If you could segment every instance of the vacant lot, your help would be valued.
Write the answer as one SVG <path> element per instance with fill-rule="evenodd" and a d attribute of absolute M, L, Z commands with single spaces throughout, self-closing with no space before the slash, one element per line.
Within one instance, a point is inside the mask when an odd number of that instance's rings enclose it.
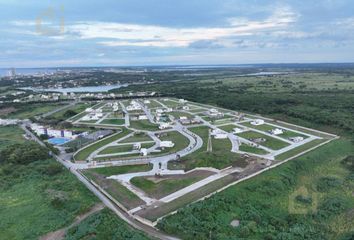
<path fill-rule="evenodd" d="M 248 132 L 243 132 L 236 135 L 254 142 L 255 139 L 265 139 L 264 143 L 263 141 L 258 144 L 269 148 L 274 150 L 278 150 L 290 145 L 290 144 L 287 143 L 269 136 L 257 132 L 251 131 L 246 131 Z"/>
<path fill-rule="evenodd" d="M 138 177 L 131 179 L 131 183 L 142 190 L 150 196 L 159 199 L 163 197 L 179 190 L 205 178 L 213 174 L 207 171 L 194 171 L 194 172 L 184 175 L 169 176 L 155 177 Z"/>
<path fill-rule="evenodd" d="M 7 146 L 18 143 L 22 143 L 26 141 L 23 137 L 24 132 L 20 127 L 16 126 L 4 126 L 0 127 L 0 151 L 6 147 Z"/>

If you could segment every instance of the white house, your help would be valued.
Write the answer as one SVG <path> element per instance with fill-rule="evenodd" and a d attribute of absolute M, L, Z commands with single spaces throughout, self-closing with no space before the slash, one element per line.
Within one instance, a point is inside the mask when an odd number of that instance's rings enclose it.
<path fill-rule="evenodd" d="M 136 150 L 140 150 L 141 148 L 141 143 L 136 143 L 133 145 L 133 149 Z"/>
<path fill-rule="evenodd" d="M 264 120 L 260 119 L 256 119 L 252 121 L 251 120 L 250 124 L 256 126 L 262 125 L 266 122 Z"/>
<path fill-rule="evenodd" d="M 228 134 L 218 129 L 214 129 L 213 131 L 212 129 L 211 135 L 214 136 L 215 139 L 226 139 L 228 136 Z"/>
<path fill-rule="evenodd" d="M 183 108 L 181 109 L 185 110 L 189 110 L 191 108 L 188 106 L 183 106 Z"/>
<path fill-rule="evenodd" d="M 171 141 L 162 141 L 159 143 L 159 147 L 162 148 L 170 148 L 174 147 L 175 144 Z"/>
<path fill-rule="evenodd" d="M 290 140 L 296 143 L 300 142 L 304 140 L 304 138 L 300 136 L 296 136 L 298 137 L 294 137 L 290 138 Z"/>
<path fill-rule="evenodd" d="M 140 154 L 143 156 L 147 156 L 148 154 L 148 152 L 146 148 L 141 148 L 140 150 Z"/>
<path fill-rule="evenodd" d="M 145 99 L 144 104 L 150 104 L 151 103 L 150 100 L 146 100 Z"/>
<path fill-rule="evenodd" d="M 179 119 L 182 120 L 188 120 L 188 117 L 186 116 L 180 116 Z"/>
<path fill-rule="evenodd" d="M 282 129 L 277 128 L 272 130 L 271 129 L 271 134 L 275 135 L 279 135 L 284 133 Z"/>
<path fill-rule="evenodd" d="M 161 130 L 166 129 L 171 127 L 172 126 L 168 123 L 162 123 L 159 125 L 159 129 Z"/>
<path fill-rule="evenodd" d="M 179 99 L 179 103 L 184 104 L 188 102 L 187 100 L 183 99 Z"/>
<path fill-rule="evenodd" d="M 243 129 L 239 128 L 234 128 L 233 131 L 233 133 L 238 134 L 238 133 L 242 133 L 243 131 Z"/>
<path fill-rule="evenodd" d="M 138 120 L 146 120 L 149 118 L 145 115 L 139 115 L 138 118 Z"/>

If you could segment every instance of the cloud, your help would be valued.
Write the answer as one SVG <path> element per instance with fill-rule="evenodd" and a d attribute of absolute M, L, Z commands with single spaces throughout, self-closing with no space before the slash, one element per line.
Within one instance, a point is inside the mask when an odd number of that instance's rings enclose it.
<path fill-rule="evenodd" d="M 198 40 L 200 41 L 193 42 L 189 44 L 190 49 L 191 48 L 198 49 L 216 49 L 223 48 L 224 46 L 215 41 L 209 40 Z"/>
<path fill-rule="evenodd" d="M 168 27 L 153 25 L 148 25 L 132 24 L 109 22 L 79 22 L 66 26 L 66 34 L 73 37 L 77 37 L 81 39 L 99 39 L 98 43 L 109 47 L 120 46 L 155 47 L 181 47 L 204 48 L 211 48 L 220 47 L 220 44 L 214 44 L 219 40 L 243 36 L 251 36 L 263 32 L 285 29 L 291 24 L 295 22 L 299 16 L 288 7 L 276 8 L 272 14 L 264 20 L 253 21 L 243 18 L 228 18 L 229 25 L 221 27 L 178 28 L 174 27 Z"/>

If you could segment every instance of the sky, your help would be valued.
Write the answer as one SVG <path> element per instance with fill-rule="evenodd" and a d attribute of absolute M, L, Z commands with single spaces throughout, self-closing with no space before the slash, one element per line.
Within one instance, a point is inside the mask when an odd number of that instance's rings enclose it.
<path fill-rule="evenodd" d="M 286 1 L 266 0 L 109 0 L 102 1 L 84 0 L 62 0 L 58 1 L 40 0 L 0 0 L 0 68 L 19 67 L 119 66 L 140 65 L 203 65 L 226 64 L 283 63 L 303 63 L 354 62 L 354 0 L 291 0 Z"/>

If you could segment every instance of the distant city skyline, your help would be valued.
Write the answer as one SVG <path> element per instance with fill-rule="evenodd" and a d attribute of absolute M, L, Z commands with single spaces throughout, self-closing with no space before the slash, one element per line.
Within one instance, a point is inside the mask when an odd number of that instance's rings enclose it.
<path fill-rule="evenodd" d="M 353 2 L 349 0 L 301 1 L 281 1 L 259 0 L 245 1 L 237 0 L 211 1 L 191 0 L 173 1 L 169 0 L 123 1 L 110 0 L 102 2 L 72 1 L 64 0 L 57 3 L 48 0 L 40 1 L 15 1 L 0 1 L 0 35 L 0 68 L 13 68 L 106 66 L 193 65 L 279 63 L 321 63 L 354 62 L 354 23 Z"/>

